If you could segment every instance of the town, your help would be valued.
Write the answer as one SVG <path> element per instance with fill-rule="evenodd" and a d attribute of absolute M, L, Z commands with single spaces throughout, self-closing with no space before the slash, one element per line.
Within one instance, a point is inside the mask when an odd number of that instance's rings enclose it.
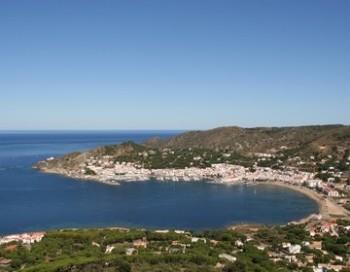
<path fill-rule="evenodd" d="M 347 151 L 341 160 L 329 155 L 321 157 L 311 156 L 304 158 L 288 155 L 288 149 L 283 145 L 277 153 L 256 153 L 251 157 L 246 157 L 227 151 L 218 151 L 195 149 L 179 150 L 165 149 L 161 150 L 147 149 L 132 143 L 121 144 L 122 147 L 131 147 L 133 151 L 125 156 L 117 156 L 110 155 L 110 147 L 102 153 L 94 154 L 87 153 L 83 160 L 78 163 L 70 163 L 64 166 L 57 166 L 62 160 L 70 162 L 70 157 L 56 158 L 51 157 L 38 163 L 38 168 L 45 172 L 60 174 L 77 179 L 97 181 L 112 185 L 118 185 L 123 182 L 142 182 L 151 180 L 181 182 L 213 182 L 225 185 L 256 184 L 267 183 L 287 187 L 302 192 L 319 203 L 321 216 L 328 217 L 334 215 L 348 217 L 350 208 L 350 155 Z"/>
<path fill-rule="evenodd" d="M 243 186 L 268 185 L 281 186 L 302 192 L 319 204 L 319 212 L 295 222 L 282 226 L 241 225 L 231 226 L 225 230 L 214 230 L 201 232 L 186 230 L 137 230 L 120 228 L 96 230 L 63 230 L 48 232 L 40 242 L 34 242 L 30 250 L 43 243 L 56 243 L 61 244 L 68 239 L 70 246 L 64 257 L 75 255 L 81 258 L 88 252 L 89 258 L 81 262 L 77 269 L 88 269 L 93 264 L 97 271 L 249 271 L 301 271 L 324 272 L 328 271 L 345 272 L 350 270 L 350 193 L 349 172 L 350 158 L 348 150 L 342 158 L 330 155 L 319 156 L 315 155 L 303 156 L 291 154 L 289 148 L 282 147 L 276 153 L 256 153 L 249 157 L 240 155 L 228 150 L 206 150 L 198 149 L 174 150 L 167 148 L 161 150 L 147 149 L 138 145 L 129 143 L 121 146 L 129 150 L 127 154 L 117 156 L 120 146 L 84 153 L 70 154 L 61 158 L 49 158 L 40 162 L 35 166 L 44 172 L 58 174 L 81 180 L 95 181 L 113 185 L 120 185 L 124 182 L 147 182 L 154 180 L 165 182 L 212 182 L 228 186 Z M 58 248 L 50 252 L 53 256 L 45 257 L 49 262 L 41 263 L 21 264 L 25 271 L 62 271 L 55 269 L 60 266 L 55 262 L 61 252 Z M 16 254 L 5 249 L 10 244 L 25 244 L 19 240 L 2 245 L 2 260 L 7 270 L 16 269 Z M 72 267 L 67 259 L 64 268 Z M 112 265 L 118 270 L 109 270 Z M 72 248 L 76 248 L 77 252 L 72 253 Z"/>

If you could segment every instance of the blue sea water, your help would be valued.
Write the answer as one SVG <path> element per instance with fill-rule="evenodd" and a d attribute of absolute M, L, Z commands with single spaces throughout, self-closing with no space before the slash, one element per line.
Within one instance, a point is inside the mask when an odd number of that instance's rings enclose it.
<path fill-rule="evenodd" d="M 85 182 L 50 174 L 41 173 L 31 167 L 36 161 L 52 156 L 58 156 L 68 152 L 86 150 L 101 145 L 119 143 L 128 140 L 142 142 L 151 137 L 169 137 L 179 132 L 172 131 L 102 131 L 100 132 L 0 132 L 0 234 L 4 234 L 69 227 L 94 227 L 115 226 L 180 229 L 198 229 L 221 228 L 236 223 L 248 223 L 281 224 L 302 218 L 318 210 L 317 204 L 302 194 L 285 188 L 264 185 L 248 186 L 229 186 L 206 183 L 159 182 L 155 181 L 126 183 L 119 186 L 112 186 L 94 182 Z"/>

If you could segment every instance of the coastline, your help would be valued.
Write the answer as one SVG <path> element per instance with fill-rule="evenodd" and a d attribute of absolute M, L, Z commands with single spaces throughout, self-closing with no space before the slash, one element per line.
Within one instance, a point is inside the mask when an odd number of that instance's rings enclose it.
<path fill-rule="evenodd" d="M 304 186 L 288 184 L 278 181 L 242 181 L 231 183 L 223 183 L 219 181 L 211 180 L 201 181 L 204 182 L 208 182 L 220 185 L 233 186 L 238 186 L 246 184 L 254 186 L 259 185 L 277 186 L 296 191 L 308 197 L 316 202 L 319 210 L 317 214 L 314 213 L 295 221 L 291 221 L 287 223 L 288 224 L 307 224 L 313 220 L 322 221 L 334 221 L 334 219 L 339 218 L 350 219 L 350 214 L 343 208 L 337 205 L 330 200 L 318 193 Z M 124 230 L 139 229 L 146 229 L 142 227 L 134 227 L 136 228 L 121 226 L 115 226 L 88 227 L 71 227 L 54 229 L 34 230 L 26 233 L 43 233 L 55 230 L 65 230 L 70 229 L 74 230 L 85 229 L 120 229 Z M 253 223 L 239 223 L 223 226 L 222 229 L 235 230 L 240 228 L 253 229 L 258 229 L 267 225 L 251 222 Z M 282 226 L 286 224 L 272 224 L 271 226 Z M 172 231 L 176 229 L 169 228 L 169 229 L 158 231 Z M 158 180 L 160 182 L 172 182 L 168 180 Z M 24 233 L 18 234 L 11 234 L 12 235 L 19 235 Z M 1 233 L 0 238 L 3 236 Z M 89 181 L 86 178 L 85 181 Z"/>
<path fill-rule="evenodd" d="M 288 184 L 282 182 L 276 181 L 264 181 L 262 182 L 256 182 L 253 184 L 258 184 L 273 185 L 282 187 L 290 189 L 296 191 L 305 195 L 316 202 L 319 208 L 319 215 L 321 215 L 322 219 L 326 219 L 326 220 L 334 218 L 343 217 L 348 218 L 350 213 L 342 207 L 336 204 L 328 198 L 315 191 L 303 186 Z M 290 222 L 291 223 L 295 223 L 299 224 L 306 223 L 318 215 L 312 214 L 307 217 L 299 220 Z"/>
<path fill-rule="evenodd" d="M 131 165 L 117 165 L 114 169 L 94 168 L 97 175 L 86 175 L 81 171 L 70 171 L 60 168 L 39 168 L 40 171 L 45 173 L 56 174 L 81 181 L 90 181 L 97 182 L 109 185 L 119 185 L 125 182 L 146 182 L 150 180 L 157 180 L 161 182 L 206 182 L 229 186 L 245 184 L 262 185 L 270 185 L 284 187 L 298 192 L 315 201 L 318 206 L 318 213 L 309 215 L 299 220 L 290 222 L 297 224 L 306 223 L 313 219 L 317 218 L 327 220 L 342 218 L 350 218 L 350 213 L 344 208 L 335 203 L 332 199 L 319 192 L 304 185 L 306 181 L 314 176 L 303 172 L 282 172 L 271 170 L 267 173 L 265 168 L 258 169 L 258 176 L 253 176 L 257 173 L 251 173 L 243 167 L 234 165 L 218 164 L 212 168 L 200 169 L 193 168 L 179 169 L 138 169 Z M 115 171 L 120 171 L 119 167 L 123 169 L 125 175 L 115 175 Z M 236 175 L 231 175 L 232 171 L 236 171 Z"/>

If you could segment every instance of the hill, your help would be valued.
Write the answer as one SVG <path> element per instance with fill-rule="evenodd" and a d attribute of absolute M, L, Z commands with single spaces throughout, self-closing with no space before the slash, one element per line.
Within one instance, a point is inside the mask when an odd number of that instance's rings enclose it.
<path fill-rule="evenodd" d="M 249 155 L 255 153 L 275 153 L 281 150 L 293 150 L 300 155 L 308 155 L 313 153 L 332 154 L 341 157 L 350 146 L 350 127 L 341 125 L 325 125 L 323 126 L 280 127 L 273 127 L 269 128 L 263 127 L 252 128 L 230 127 L 222 127 L 204 131 L 193 131 L 187 132 L 166 140 L 152 139 L 146 143 L 147 146 L 157 148 L 172 148 L 176 149 L 193 148 L 224 149 L 240 153 L 244 155 Z"/>
<path fill-rule="evenodd" d="M 250 167 L 255 165 L 277 169 L 282 169 L 286 166 L 294 166 L 303 171 L 320 173 L 324 181 L 333 176 L 325 175 L 324 170 L 337 169 L 341 176 L 349 170 L 350 152 L 350 127 L 340 125 L 288 127 L 276 128 L 253 128 L 225 127 L 204 131 L 193 131 L 184 133 L 168 139 L 151 139 L 143 144 L 137 144 L 129 141 L 121 144 L 104 146 L 85 152 L 76 152 L 57 158 L 36 163 L 35 167 L 48 172 L 59 173 L 72 176 L 72 171 L 79 177 L 78 173 L 85 173 L 93 176 L 90 166 L 108 168 L 113 168 L 116 163 L 134 163 L 139 167 L 150 169 L 158 169 L 171 168 L 182 169 L 188 167 L 195 167 L 204 168 L 219 163 L 225 163 Z M 334 170 L 331 174 L 335 174 Z"/>

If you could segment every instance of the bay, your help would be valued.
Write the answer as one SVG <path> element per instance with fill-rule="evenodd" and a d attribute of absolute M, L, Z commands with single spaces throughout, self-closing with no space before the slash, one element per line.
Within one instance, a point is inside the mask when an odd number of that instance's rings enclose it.
<path fill-rule="evenodd" d="M 244 186 L 244 185 L 230 186 L 200 182 L 163 182 L 155 181 L 123 183 L 119 186 L 112 186 L 95 182 L 79 181 L 55 175 L 41 173 L 31 167 L 33 163 L 50 156 L 58 156 L 68 152 L 85 150 L 106 144 L 114 144 L 129 140 L 140 143 L 152 137 L 169 137 L 175 135 L 180 131 L 64 131 L 44 132 L 32 131 L 34 132 L 0 132 L 0 234 L 4 234 L 71 227 L 106 227 L 113 226 L 180 229 L 205 229 L 220 228 L 239 223 L 281 224 L 300 219 L 318 211 L 317 203 L 300 193 L 283 187 L 267 185 Z"/>

